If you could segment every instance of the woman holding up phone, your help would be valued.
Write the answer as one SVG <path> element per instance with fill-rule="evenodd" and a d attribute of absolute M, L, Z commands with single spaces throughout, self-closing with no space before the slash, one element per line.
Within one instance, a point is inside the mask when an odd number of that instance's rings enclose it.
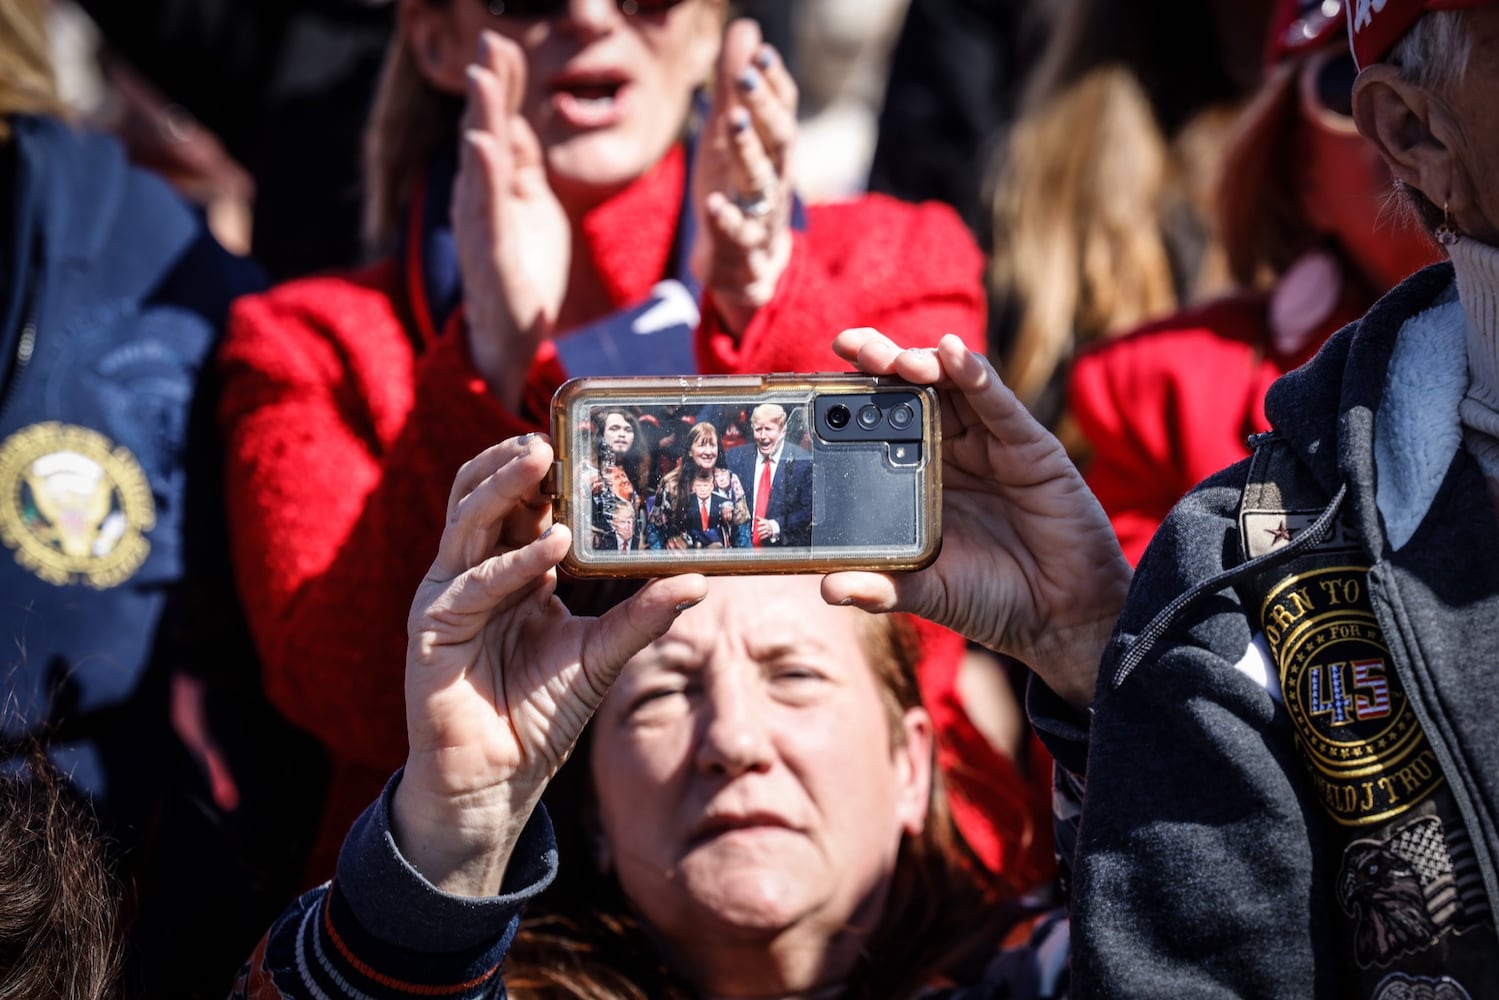
<path fill-rule="evenodd" d="M 465 466 L 454 482 L 442 540 L 411 608 L 406 680 L 410 749 L 405 766 L 350 833 L 335 882 L 307 896 L 281 918 L 244 971 L 239 996 L 459 995 L 704 997 L 709 996 L 1057 998 L 1066 994 L 1067 924 L 1060 914 L 982 897 L 951 838 L 934 785 L 933 725 L 919 695 L 906 619 L 860 611 L 918 610 L 1035 666 L 1049 696 L 1083 708 L 1130 575 L 1106 518 L 1057 442 L 1018 405 L 985 361 L 949 336 L 935 353 L 906 351 L 868 331 L 843 336 L 838 346 L 865 371 L 945 381 L 944 520 L 953 542 L 930 568 L 897 576 L 658 578 L 598 618 L 574 616 L 556 594 L 556 567 L 572 543 L 567 526 L 553 523 L 538 490 L 555 457 L 548 442 L 532 436 L 494 445 Z M 582 800 L 571 817 L 540 804 L 543 792 L 581 769 Z"/>
<path fill-rule="evenodd" d="M 273 701 L 328 747 L 335 775 L 313 875 L 326 877 L 346 826 L 400 761 L 402 629 L 410 581 L 420 577 L 441 525 L 454 472 L 470 457 L 501 439 L 543 428 L 553 391 L 567 375 L 821 371 L 841 363 L 826 347 L 830 330 L 876 322 L 905 344 L 930 344 L 933 331 L 957 331 L 971 347 L 983 348 L 981 256 L 950 210 L 871 197 L 839 205 L 803 207 L 792 194 L 798 92 L 782 60 L 749 21 L 726 26 L 725 0 L 403 0 L 368 135 L 367 218 L 379 262 L 364 271 L 304 279 L 240 302 L 223 355 L 229 489 L 236 572 Z"/>

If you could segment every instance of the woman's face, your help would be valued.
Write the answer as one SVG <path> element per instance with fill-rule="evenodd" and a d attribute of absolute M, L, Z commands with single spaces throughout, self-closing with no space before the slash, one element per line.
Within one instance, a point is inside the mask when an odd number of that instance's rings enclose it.
<path fill-rule="evenodd" d="M 702 434 L 694 437 L 691 447 L 691 458 L 700 471 L 708 471 L 714 467 L 718 454 L 718 449 L 716 437 L 710 434 Z"/>
<path fill-rule="evenodd" d="M 661 159 L 683 130 L 694 89 L 708 78 L 718 51 L 723 23 L 721 0 L 687 0 L 663 12 L 625 15 L 614 0 L 568 0 L 564 13 L 548 19 L 490 15 L 483 0 L 451 0 L 454 36 L 470 61 L 475 55 L 481 30 L 491 29 L 515 42 L 524 53 L 527 79 L 520 109 L 539 137 L 553 186 L 566 205 L 573 199 L 596 200 L 640 177 Z"/>
<path fill-rule="evenodd" d="M 603 431 L 603 437 L 605 442 L 611 450 L 617 454 L 624 454 L 628 452 L 634 441 L 634 429 L 626 417 L 622 413 L 612 412 L 606 415 Z"/>
<path fill-rule="evenodd" d="M 733 990 L 707 970 L 723 941 L 762 947 L 769 941 L 819 949 L 850 926 L 867 927 L 879 914 L 902 836 L 921 832 L 930 784 L 930 723 L 922 709 L 907 711 L 898 740 L 861 641 L 859 611 L 824 604 L 816 577 L 715 578 L 707 599 L 628 664 L 595 716 L 590 760 L 606 852 L 628 897 L 668 944 L 674 964 L 706 988 Z"/>

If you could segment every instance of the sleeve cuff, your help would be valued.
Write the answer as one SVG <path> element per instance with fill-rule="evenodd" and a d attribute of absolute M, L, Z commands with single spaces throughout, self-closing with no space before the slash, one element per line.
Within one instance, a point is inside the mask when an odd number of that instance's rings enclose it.
<path fill-rule="evenodd" d="M 375 937 L 417 952 L 448 953 L 474 948 L 503 937 L 526 903 L 549 885 L 556 876 L 558 861 L 555 837 L 548 815 L 539 805 L 524 828 L 506 872 L 499 896 L 484 898 L 461 897 L 446 893 L 432 885 L 402 857 L 391 833 L 390 800 L 402 775 L 398 770 L 379 798 L 355 821 L 339 855 L 337 883 L 359 925 Z"/>
<path fill-rule="evenodd" d="M 1026 712 L 1043 743 L 1059 766 L 1080 777 L 1085 775 L 1090 733 L 1091 716 L 1089 712 L 1079 711 L 1049 688 L 1033 671 L 1027 684 L 1026 699 Z"/>

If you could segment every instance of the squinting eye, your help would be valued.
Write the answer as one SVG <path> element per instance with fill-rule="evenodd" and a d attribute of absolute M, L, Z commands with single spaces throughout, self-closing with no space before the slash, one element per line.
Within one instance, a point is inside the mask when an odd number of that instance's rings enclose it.
<path fill-rule="evenodd" d="M 775 680 L 800 681 L 822 680 L 823 675 L 814 669 L 803 667 L 787 666 L 777 670 L 774 675 Z"/>
<path fill-rule="evenodd" d="M 681 689 L 660 689 L 646 692 L 636 697 L 631 703 L 632 711 L 649 704 L 658 702 L 683 693 Z"/>

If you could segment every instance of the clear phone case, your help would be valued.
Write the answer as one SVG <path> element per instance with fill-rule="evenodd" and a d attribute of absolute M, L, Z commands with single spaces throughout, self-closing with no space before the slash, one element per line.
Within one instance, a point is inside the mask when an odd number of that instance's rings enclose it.
<path fill-rule="evenodd" d="M 565 382 L 553 399 L 552 430 L 557 457 L 553 519 L 569 525 L 574 537 L 564 570 L 581 577 L 643 577 L 685 572 L 724 574 L 825 572 L 840 569 L 909 570 L 931 563 L 941 546 L 940 415 L 934 390 L 892 379 L 853 374 L 668 377 L 586 378 Z"/>

